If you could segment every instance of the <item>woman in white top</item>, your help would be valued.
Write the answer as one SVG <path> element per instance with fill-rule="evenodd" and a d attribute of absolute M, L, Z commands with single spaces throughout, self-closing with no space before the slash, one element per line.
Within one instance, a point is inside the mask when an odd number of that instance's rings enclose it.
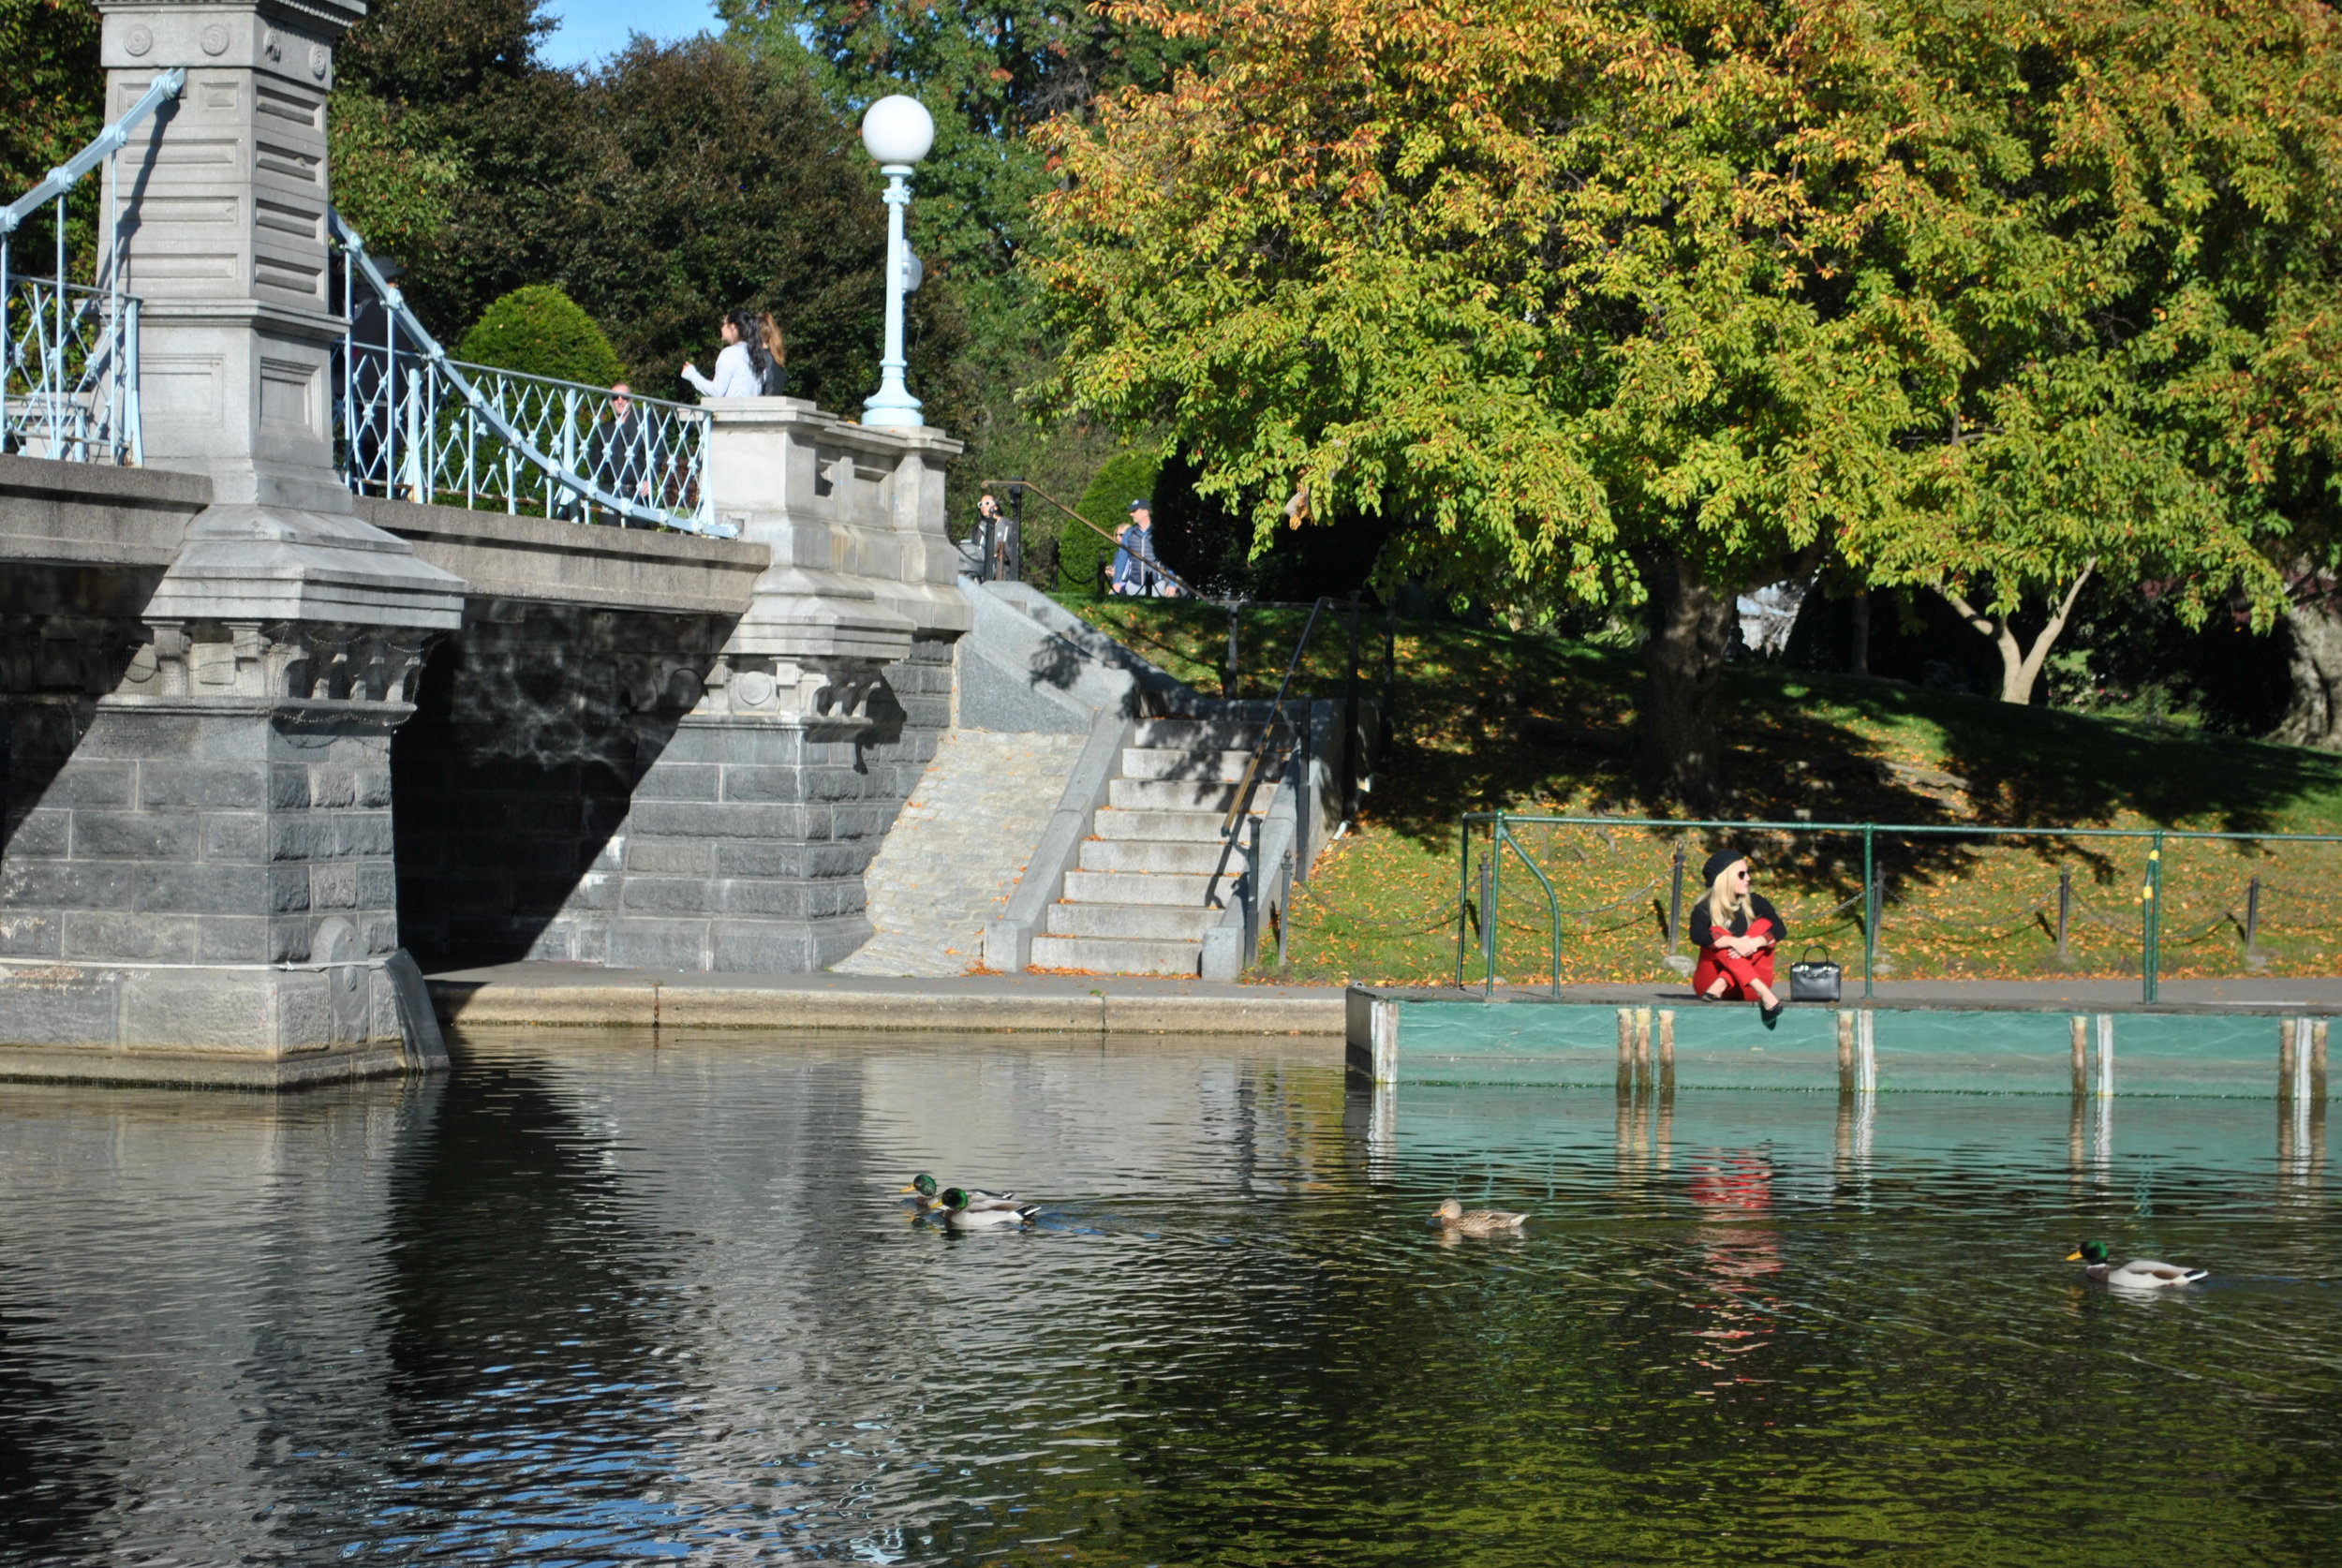
<path fill-rule="evenodd" d="M 735 310 L 725 317 L 719 328 L 725 345 L 716 360 L 713 379 L 703 375 L 687 360 L 680 374 L 704 398 L 753 397 L 763 395 L 768 359 L 763 348 L 755 317 L 746 310 Z"/>

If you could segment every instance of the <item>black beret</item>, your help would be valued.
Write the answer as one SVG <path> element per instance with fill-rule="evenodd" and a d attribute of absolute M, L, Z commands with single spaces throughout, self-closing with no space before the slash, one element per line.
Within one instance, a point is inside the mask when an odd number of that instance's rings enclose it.
<path fill-rule="evenodd" d="M 1746 852 L 1738 849 L 1728 847 L 1716 851 L 1708 858 L 1702 868 L 1702 878 L 1704 882 L 1711 885 L 1729 867 L 1735 863 L 1747 858 Z"/>

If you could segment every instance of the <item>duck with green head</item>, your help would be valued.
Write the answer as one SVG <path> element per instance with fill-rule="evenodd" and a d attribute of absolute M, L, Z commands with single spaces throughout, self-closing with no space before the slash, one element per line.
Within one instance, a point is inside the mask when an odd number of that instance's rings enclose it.
<path fill-rule="evenodd" d="M 1039 1212 L 1040 1205 L 1016 1205 L 1009 1195 L 995 1196 L 954 1187 L 943 1189 L 939 1195 L 940 1212 L 945 1223 L 955 1228 L 981 1228 L 1029 1224 Z"/>
<path fill-rule="evenodd" d="M 911 1184 L 900 1189 L 901 1192 L 913 1194 L 906 1206 L 921 1212 L 933 1213 L 945 1208 L 938 1180 L 930 1173 L 921 1172 L 916 1175 Z M 1014 1192 L 991 1193 L 966 1189 L 973 1197 L 989 1200 L 1013 1198 Z"/>
<path fill-rule="evenodd" d="M 2150 1260 L 2133 1260 L 2118 1266 L 2112 1264 L 2109 1247 L 2102 1240 L 2083 1240 L 2066 1260 L 2085 1262 L 2084 1276 L 2094 1282 L 2127 1289 L 2157 1289 L 2188 1284 L 2208 1277 L 2208 1270 L 2186 1267 Z"/>

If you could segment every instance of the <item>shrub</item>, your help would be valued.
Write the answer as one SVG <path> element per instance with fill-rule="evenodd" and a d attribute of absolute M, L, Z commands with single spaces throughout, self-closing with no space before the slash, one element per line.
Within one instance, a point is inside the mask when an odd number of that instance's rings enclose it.
<path fill-rule="evenodd" d="M 626 377 L 626 370 L 605 334 L 587 314 L 560 288 L 548 285 L 532 285 L 514 289 L 492 303 L 464 338 L 454 356 L 462 361 L 603 388 Z"/>
<path fill-rule="evenodd" d="M 1132 499 L 1149 497 L 1162 462 L 1158 454 L 1142 450 L 1126 450 L 1107 461 L 1089 485 L 1076 506 L 1076 511 L 1106 531 L 1104 538 L 1068 520 L 1059 541 L 1059 584 L 1062 591 L 1096 593 L 1101 565 L 1110 562 L 1114 550 L 1110 535 L 1128 519 L 1127 506 Z"/>

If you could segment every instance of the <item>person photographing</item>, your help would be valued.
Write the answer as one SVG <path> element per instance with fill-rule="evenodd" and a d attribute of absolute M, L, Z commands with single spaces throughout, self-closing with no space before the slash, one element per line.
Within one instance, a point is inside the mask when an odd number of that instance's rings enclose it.
<path fill-rule="evenodd" d="M 1771 1028 L 1785 1006 L 1773 989 L 1775 949 L 1787 933 L 1785 922 L 1768 899 L 1752 890 L 1753 872 L 1745 852 L 1727 848 L 1711 855 L 1701 868 L 1710 890 L 1690 916 L 1689 934 L 1699 954 L 1691 981 L 1702 1000 L 1755 1000 L 1759 1004 L 1761 1020 Z"/>

